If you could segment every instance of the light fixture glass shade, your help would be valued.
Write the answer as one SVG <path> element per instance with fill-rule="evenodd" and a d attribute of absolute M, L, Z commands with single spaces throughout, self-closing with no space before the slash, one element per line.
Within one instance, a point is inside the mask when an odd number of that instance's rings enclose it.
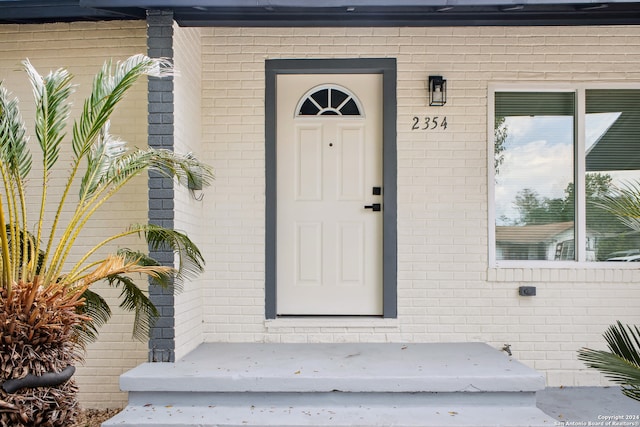
<path fill-rule="evenodd" d="M 429 76 L 429 106 L 442 106 L 446 104 L 447 97 L 446 90 L 446 80 L 441 77 L 443 76 Z"/>

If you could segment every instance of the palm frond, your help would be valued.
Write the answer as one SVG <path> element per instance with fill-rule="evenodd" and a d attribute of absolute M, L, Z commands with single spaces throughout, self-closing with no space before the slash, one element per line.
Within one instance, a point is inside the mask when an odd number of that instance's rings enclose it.
<path fill-rule="evenodd" d="M 95 75 L 91 94 L 84 103 L 83 112 L 79 121 L 74 124 L 72 146 L 77 159 L 83 157 L 90 149 L 95 139 L 108 120 L 116 106 L 125 94 L 142 75 L 161 77 L 171 75 L 171 65 L 167 60 L 155 59 L 142 55 L 135 55 L 121 62 L 117 62 L 114 66 L 111 61 L 107 61 L 99 73 Z"/>
<path fill-rule="evenodd" d="M 140 251 L 127 248 L 120 248 L 117 252 L 118 255 L 123 256 L 128 260 L 135 260 L 138 265 L 149 267 L 162 266 L 158 261 L 147 254 Z M 160 274 L 151 278 L 150 279 L 153 284 L 163 288 L 167 288 L 172 285 L 180 290 L 179 286 L 173 282 L 173 270 L 171 270 L 166 272 L 166 274 Z"/>
<path fill-rule="evenodd" d="M 192 154 L 180 155 L 168 150 L 149 149 L 143 150 L 137 150 L 125 153 L 124 150 L 109 158 L 104 160 L 104 173 L 100 175 L 95 174 L 96 179 L 92 188 L 94 190 L 108 188 L 116 189 L 141 172 L 147 170 L 155 170 L 167 177 L 176 178 L 180 184 L 188 186 L 196 186 L 200 188 L 210 185 L 214 177 L 212 168 L 202 163 Z"/>
<path fill-rule="evenodd" d="M 200 162 L 191 152 L 184 155 L 178 155 L 171 151 L 167 150 L 151 150 L 152 157 L 150 159 L 150 169 L 155 170 L 168 177 L 175 177 L 181 185 L 188 186 L 193 185 L 197 185 L 201 187 L 210 185 L 214 178 L 213 169 L 209 166 Z"/>
<path fill-rule="evenodd" d="M 113 172 L 114 166 L 118 161 L 126 152 L 126 143 L 112 136 L 109 132 L 109 121 L 101 130 L 99 138 L 90 151 L 87 156 L 87 170 L 81 182 L 80 190 L 81 200 L 85 197 L 91 197 L 104 181 L 104 177 Z"/>
<path fill-rule="evenodd" d="M 102 148 L 105 153 L 100 153 L 100 157 L 96 156 L 95 166 L 90 159 L 90 166 L 87 174 L 92 173 L 93 179 L 86 188 L 81 189 L 89 196 L 94 196 L 95 193 L 107 191 L 107 193 L 102 200 L 97 200 L 97 203 L 103 203 L 123 185 L 127 183 L 130 179 L 149 168 L 152 155 L 149 151 L 138 150 L 127 152 L 125 144 L 117 140 L 113 139 L 108 143 L 111 146 Z M 100 168 L 99 173 L 93 173 L 90 170 Z"/>
<path fill-rule="evenodd" d="M 30 266 L 30 270 L 38 274 L 42 266 L 43 256 L 42 250 L 37 255 L 34 248 L 36 248 L 35 237 L 29 232 L 20 228 L 10 224 L 6 224 L 6 232 L 8 237 L 9 245 L 17 247 L 16 259 L 12 259 L 12 263 L 19 266 L 26 263 Z M 17 278 L 20 279 L 25 280 L 25 278 L 19 277 Z"/>
<path fill-rule="evenodd" d="M 604 336 L 609 348 L 613 353 L 618 355 L 631 363 L 640 369 L 640 331 L 637 326 L 635 328 L 628 325 L 625 327 L 622 323 L 618 321 L 616 326 L 611 327 L 605 332 Z"/>
<path fill-rule="evenodd" d="M 147 242 L 151 251 L 156 251 L 169 250 L 178 256 L 177 271 L 176 280 L 179 282 L 196 276 L 204 270 L 205 261 L 201 253 L 198 248 L 190 239 L 186 234 L 179 231 L 151 224 L 140 224 L 132 226 L 132 230 L 144 233 Z"/>
<path fill-rule="evenodd" d="M 8 236 L 5 228 L 0 228 L 0 243 L 2 267 L 2 288 L 6 289 L 8 296 L 12 296 L 12 290 L 14 278 L 13 279 L 11 261 Z M 0 224 L 4 224 L 6 220 L 4 210 L 4 204 L 1 197 L 0 200 Z"/>
<path fill-rule="evenodd" d="M 83 292 L 84 305 L 78 307 L 78 312 L 90 319 L 77 326 L 77 332 L 80 342 L 84 344 L 97 341 L 98 336 L 98 329 L 105 324 L 111 317 L 112 313 L 108 304 L 104 298 L 98 294 L 88 289 Z"/>
<path fill-rule="evenodd" d="M 67 101 L 74 89 L 71 85 L 72 75 L 64 69 L 60 69 L 50 72 L 46 77 L 42 77 L 27 59 L 22 63 L 30 79 L 36 103 L 36 113 L 35 124 L 36 136 L 42 150 L 44 170 L 49 171 L 57 161 L 60 149 L 60 145 L 65 135 L 63 131 L 69 116 L 70 105 Z"/>
<path fill-rule="evenodd" d="M 22 226 L 26 221 L 26 207 L 24 201 L 24 184 L 33 164 L 30 152 L 27 147 L 27 142 L 25 126 L 20 116 L 17 98 L 9 99 L 9 93 L 4 87 L 0 87 L 0 172 L 4 189 L 7 211 L 5 217 L 4 206 L 0 206 L 0 226 L 8 221 L 12 226 L 0 230 L 2 265 L 2 281 L 4 286 L 11 290 L 11 283 L 20 270 L 26 276 L 25 265 L 9 262 L 17 259 L 19 249 L 16 244 L 12 244 L 8 235 L 12 230 L 21 227 L 18 219 L 20 210 Z"/>
<path fill-rule="evenodd" d="M 49 173 L 58 160 L 61 143 L 65 136 L 64 130 L 69 116 L 70 106 L 68 99 L 73 91 L 71 83 L 72 75 L 64 69 L 53 71 L 44 77 L 39 74 L 29 61 L 25 59 L 23 66 L 29 77 L 33 91 L 36 105 L 35 124 L 35 131 L 42 155 L 43 173 L 40 211 L 37 224 L 36 241 L 37 251 L 41 240 L 48 188 Z M 50 241 L 55 233 L 55 225 L 51 231 Z M 33 271 L 25 272 L 25 275 L 32 275 Z M 60 209 L 64 202 L 60 201 Z"/>
<path fill-rule="evenodd" d="M 166 266 L 150 266 L 140 265 L 137 260 L 127 259 L 126 255 L 108 255 L 106 258 L 94 264 L 95 269 L 89 273 L 81 277 L 75 279 L 75 284 L 74 289 L 88 289 L 92 284 L 115 275 L 137 273 L 146 275 L 152 278 L 159 278 L 172 272 L 174 268 Z"/>
<path fill-rule="evenodd" d="M 25 124 L 22 120 L 18 106 L 17 98 L 9 99 L 9 93 L 4 87 L 0 87 L 0 159 L 3 163 L 16 179 L 22 180 L 27 177 L 31 169 L 32 163 L 32 157 L 27 145 L 26 130 Z"/>
<path fill-rule="evenodd" d="M 610 326 L 604 335 L 609 351 L 596 350 L 585 348 L 579 350 L 578 359 L 583 361 L 587 366 L 598 370 L 614 382 L 622 385 L 622 392 L 629 397 L 640 401 L 640 331 L 638 327 L 624 326 L 620 321 L 615 325 Z"/>
<path fill-rule="evenodd" d="M 613 214 L 626 226 L 636 231 L 640 231 L 640 182 L 629 181 L 623 184 L 611 188 L 609 193 L 598 197 L 598 201 L 594 202 L 595 205 Z"/>
<path fill-rule="evenodd" d="M 158 310 L 147 296 L 135 283 L 131 278 L 123 275 L 114 275 L 107 278 L 110 286 L 121 287 L 121 296 L 122 300 L 120 307 L 127 311 L 132 311 L 135 317 L 133 325 L 133 337 L 141 341 L 148 340 L 150 328 L 159 315 Z"/>

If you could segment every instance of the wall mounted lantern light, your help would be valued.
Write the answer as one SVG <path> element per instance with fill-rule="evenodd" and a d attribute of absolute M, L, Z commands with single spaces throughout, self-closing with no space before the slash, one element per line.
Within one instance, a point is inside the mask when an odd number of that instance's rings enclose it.
<path fill-rule="evenodd" d="M 429 83 L 429 106 L 442 106 L 446 104 L 446 80 L 441 76 L 429 76 L 428 85 Z"/>

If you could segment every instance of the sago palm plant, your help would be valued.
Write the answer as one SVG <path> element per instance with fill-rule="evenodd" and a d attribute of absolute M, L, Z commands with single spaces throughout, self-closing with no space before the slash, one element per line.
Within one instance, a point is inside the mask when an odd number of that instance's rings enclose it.
<path fill-rule="evenodd" d="M 127 144 L 109 133 L 109 120 L 116 107 L 130 88 L 143 76 L 163 77 L 172 73 L 167 61 L 136 55 L 115 64 L 108 61 L 95 76 L 91 92 L 84 102 L 81 114 L 74 122 L 70 135 L 66 135 L 67 124 L 70 119 L 70 96 L 73 91 L 72 76 L 63 68 L 41 76 L 27 59 L 23 63 L 35 97 L 35 139 L 42 156 L 42 166 L 32 168 L 31 145 L 15 99 L 0 84 L 0 172 L 4 190 L 0 197 L 0 229 L 0 425 L 21 426 L 72 426 L 78 411 L 75 383 L 66 379 L 74 369 L 69 367 L 83 360 L 84 344 L 97 333 L 97 327 L 109 318 L 110 310 L 104 299 L 92 290 L 92 285 L 103 280 L 121 290 L 122 307 L 135 312 L 134 336 L 143 337 L 156 311 L 149 299 L 130 275 L 139 273 L 162 285 L 178 283 L 184 275 L 201 271 L 205 263 L 198 249 L 184 233 L 148 224 L 133 225 L 96 244 L 74 263 L 70 261 L 71 250 L 82 238 L 80 234 L 97 210 L 132 179 L 152 168 L 184 184 L 208 185 L 212 178 L 211 168 L 189 155 L 178 155 L 167 150 L 130 149 Z M 112 250 L 117 240 L 130 235 L 145 237 L 151 249 L 172 249 L 176 255 L 176 268 L 163 266 L 142 252 L 123 249 Z M 63 190 L 50 191 L 50 181 L 63 144 L 71 144 L 72 156 Z M 27 183 L 39 189 L 39 209 L 34 213 L 28 212 Z M 38 386 L 52 377 L 62 384 L 46 387 Z M 50 212 L 47 201 L 54 197 L 58 208 Z"/>
<path fill-rule="evenodd" d="M 622 393 L 631 398 L 640 401 L 640 329 L 617 322 L 617 325 L 610 326 L 604 335 L 610 351 L 596 350 L 585 348 L 579 350 L 578 357 L 589 367 L 599 370 L 608 378 L 621 385 Z"/>
<path fill-rule="evenodd" d="M 585 348 L 579 350 L 578 357 L 589 367 L 599 370 L 608 378 L 621 385 L 623 394 L 633 399 L 640 401 L 640 329 L 636 326 L 623 325 L 619 320 L 616 325 L 611 325 L 603 335 L 610 351 L 596 350 Z M 630 182 L 619 187 L 611 189 L 608 194 L 600 196 L 597 206 L 613 214 L 625 225 L 635 232 L 640 232 L 640 183 Z"/>

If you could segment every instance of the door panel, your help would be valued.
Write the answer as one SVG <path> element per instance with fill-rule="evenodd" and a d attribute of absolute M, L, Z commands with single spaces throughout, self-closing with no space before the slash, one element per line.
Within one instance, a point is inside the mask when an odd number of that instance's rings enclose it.
<path fill-rule="evenodd" d="M 282 315 L 382 315 L 382 212 L 376 212 L 364 206 L 382 202 L 381 195 L 373 195 L 372 188 L 382 186 L 381 75 L 310 75 L 278 75 L 277 87 L 277 314 Z M 301 102 L 301 97 L 317 86 L 327 87 L 333 84 L 346 88 L 359 99 L 364 114 L 359 116 L 295 116 L 296 108 Z"/>
<path fill-rule="evenodd" d="M 296 156 L 294 164 L 296 176 L 296 201 L 312 200 L 321 201 L 322 197 L 323 178 L 322 173 L 322 130 L 321 126 L 305 126 L 296 128 L 295 151 Z"/>
<path fill-rule="evenodd" d="M 297 236 L 296 241 L 296 247 L 294 253 L 296 255 L 297 267 L 297 285 L 302 286 L 320 286 L 322 282 L 322 249 L 323 245 L 322 238 L 322 223 L 297 223 L 296 232 Z"/>
<path fill-rule="evenodd" d="M 364 154 L 365 150 L 364 131 L 362 127 L 341 127 L 339 130 L 338 151 L 338 167 L 336 181 L 341 186 L 337 189 L 338 199 L 343 201 L 352 200 L 363 200 L 364 196 L 365 183 Z"/>
<path fill-rule="evenodd" d="M 340 284 L 344 286 L 361 286 L 365 284 L 365 278 L 364 271 L 366 267 L 364 264 L 365 252 L 364 245 L 366 241 L 364 234 L 365 230 L 361 223 L 342 223 L 338 225 L 339 243 L 336 263 L 337 263 L 339 271 Z"/>

